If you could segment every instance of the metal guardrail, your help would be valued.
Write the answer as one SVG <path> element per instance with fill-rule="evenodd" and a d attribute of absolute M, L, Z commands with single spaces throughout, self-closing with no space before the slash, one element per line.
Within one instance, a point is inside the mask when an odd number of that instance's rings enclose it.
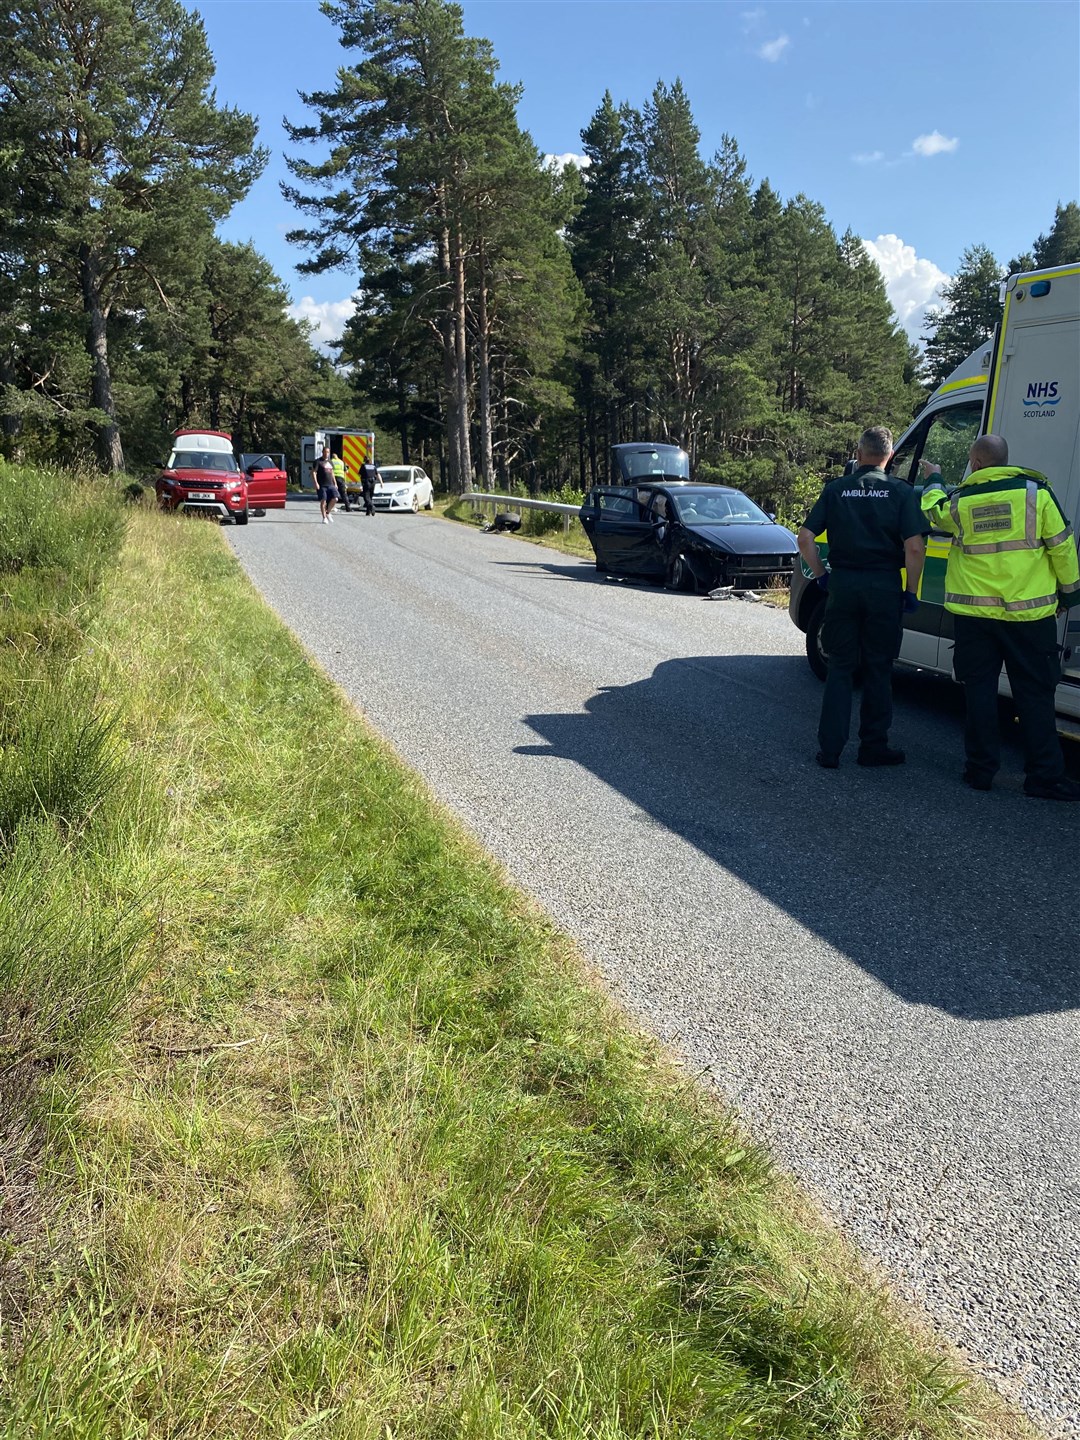
<path fill-rule="evenodd" d="M 580 506 L 513 496 L 502 495 L 473 491 L 462 495 L 461 499 L 473 504 L 492 504 L 493 510 L 500 505 L 518 509 L 525 508 L 543 510 L 563 515 L 563 533 L 569 532 L 571 518 L 579 516 Z"/>

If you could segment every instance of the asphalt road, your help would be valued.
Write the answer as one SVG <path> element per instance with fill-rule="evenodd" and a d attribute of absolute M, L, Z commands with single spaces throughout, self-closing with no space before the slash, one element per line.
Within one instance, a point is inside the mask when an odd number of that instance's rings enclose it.
<path fill-rule="evenodd" d="M 291 500 L 287 508 L 228 535 L 263 595 L 371 721 L 518 880 L 583 946 L 628 1008 L 714 1082 L 779 1159 L 979 1368 L 1055 1435 L 1080 1436 L 1080 951 L 1076 937 L 1080 808 L 1024 798 L 1015 749 L 993 794 L 976 795 L 960 785 L 961 715 L 953 687 L 922 677 L 899 677 L 893 741 L 908 750 L 904 768 L 823 772 L 813 762 L 819 691 L 786 613 L 738 601 L 720 603 L 600 578 L 590 564 L 429 516 L 343 515 L 324 527 L 312 502 Z"/>

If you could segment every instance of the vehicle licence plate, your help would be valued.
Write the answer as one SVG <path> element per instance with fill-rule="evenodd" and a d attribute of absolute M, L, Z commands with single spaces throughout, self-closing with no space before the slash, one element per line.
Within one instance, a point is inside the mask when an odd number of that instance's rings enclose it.
<path fill-rule="evenodd" d="M 189 499 L 196 500 L 212 500 L 216 498 L 213 492 L 190 492 Z"/>

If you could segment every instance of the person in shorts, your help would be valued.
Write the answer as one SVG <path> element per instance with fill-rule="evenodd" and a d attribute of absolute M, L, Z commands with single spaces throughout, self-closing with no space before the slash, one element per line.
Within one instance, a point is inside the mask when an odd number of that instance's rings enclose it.
<path fill-rule="evenodd" d="M 333 523 L 333 510 L 338 500 L 338 491 L 336 478 L 328 444 L 324 444 L 321 457 L 314 464 L 312 474 L 317 491 L 323 524 Z"/>

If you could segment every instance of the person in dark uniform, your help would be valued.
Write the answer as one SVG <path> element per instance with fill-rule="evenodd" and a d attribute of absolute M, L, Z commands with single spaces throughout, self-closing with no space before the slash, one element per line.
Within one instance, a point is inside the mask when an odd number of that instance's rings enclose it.
<path fill-rule="evenodd" d="M 867 767 L 903 764 L 906 754 L 887 745 L 892 716 L 892 664 L 900 650 L 903 611 L 915 611 L 928 530 L 913 487 L 884 473 L 894 447 L 891 432 L 884 427 L 871 427 L 860 436 L 855 473 L 828 482 L 796 537 L 801 555 L 827 597 L 821 642 L 829 665 L 819 724 L 817 763 L 834 770 L 849 736 L 854 674 L 861 667 L 862 685 L 858 763 Z M 827 531 L 830 570 L 826 572 L 815 539 Z M 906 591 L 902 587 L 900 569 L 906 568 Z"/>
<path fill-rule="evenodd" d="M 376 483 L 380 479 L 379 472 L 373 461 L 367 460 L 360 467 L 360 476 L 365 514 L 369 516 L 374 514 L 373 497 Z"/>

